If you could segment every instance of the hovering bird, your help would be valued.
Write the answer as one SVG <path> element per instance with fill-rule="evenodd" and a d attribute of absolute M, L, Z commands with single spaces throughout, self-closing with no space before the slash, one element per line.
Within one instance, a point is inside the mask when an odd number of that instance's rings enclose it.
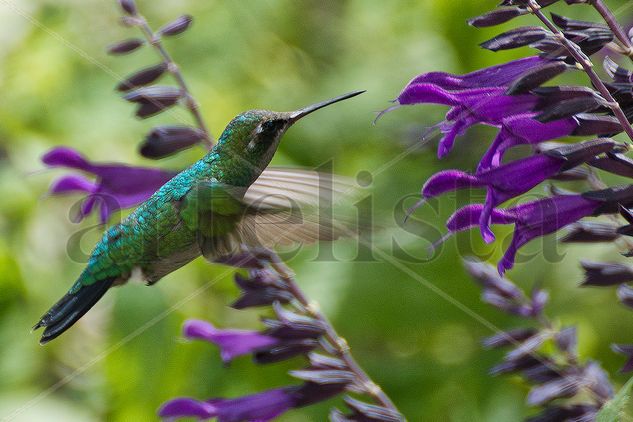
<path fill-rule="evenodd" d="M 201 255 L 212 261 L 229 256 L 242 248 L 268 246 L 280 243 L 331 240 L 341 235 L 333 224 L 326 227 L 295 212 L 306 206 L 323 206 L 323 197 L 332 199 L 332 194 L 346 194 L 346 186 L 342 179 L 333 178 L 328 186 L 323 186 L 321 176 L 315 172 L 268 167 L 285 132 L 301 118 L 319 109 L 360 94 L 365 91 L 356 91 L 291 112 L 276 112 L 265 110 L 251 110 L 238 115 L 227 126 L 213 149 L 201 159 L 171 179 L 120 223 L 107 230 L 93 251 L 85 268 L 68 292 L 41 317 L 34 329 L 45 327 L 39 343 L 45 344 L 63 333 L 85 314 L 111 287 L 126 283 L 131 276 L 139 271 L 143 279 L 150 285 Z"/>

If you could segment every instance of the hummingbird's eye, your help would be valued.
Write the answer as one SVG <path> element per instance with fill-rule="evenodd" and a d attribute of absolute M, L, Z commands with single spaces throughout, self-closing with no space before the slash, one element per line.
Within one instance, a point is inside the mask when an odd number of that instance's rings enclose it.
<path fill-rule="evenodd" d="M 263 134 L 270 135 L 276 133 L 283 123 L 283 121 L 281 120 L 270 120 L 266 121 L 261 124 L 259 132 Z"/>

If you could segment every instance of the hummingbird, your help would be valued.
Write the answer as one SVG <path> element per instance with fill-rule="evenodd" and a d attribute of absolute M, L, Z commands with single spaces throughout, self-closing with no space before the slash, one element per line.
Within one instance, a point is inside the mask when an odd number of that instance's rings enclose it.
<path fill-rule="evenodd" d="M 124 284 L 137 272 L 150 285 L 202 255 L 213 262 L 241 250 L 279 243 L 331 240 L 339 236 L 335 228 L 323 229 L 318 222 L 303 220 L 294 212 L 299 206 L 319 204 L 324 193 L 345 193 L 337 178 L 327 189 L 320 186 L 321 176 L 309 171 L 268 167 L 283 135 L 298 120 L 319 109 L 360 94 L 365 91 L 355 91 L 290 112 L 277 112 L 266 110 L 252 110 L 241 113 L 229 122 L 215 145 L 204 157 L 172 178 L 121 222 L 108 229 L 95 247 L 83 271 L 67 293 L 42 316 L 33 329 L 45 328 L 39 343 L 44 344 L 56 338 L 68 329 L 96 304 L 111 287 Z"/>

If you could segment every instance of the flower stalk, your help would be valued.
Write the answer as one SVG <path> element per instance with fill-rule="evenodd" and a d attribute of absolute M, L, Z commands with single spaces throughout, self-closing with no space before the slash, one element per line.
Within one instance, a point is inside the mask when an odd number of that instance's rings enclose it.
<path fill-rule="evenodd" d="M 263 331 L 217 328 L 205 321 L 190 320 L 185 323 L 183 330 L 185 338 L 205 340 L 219 347 L 222 360 L 227 363 L 239 356 L 252 355 L 253 361 L 258 364 L 277 362 L 298 356 L 307 357 L 308 366 L 288 372 L 292 377 L 301 380 L 304 384 L 287 386 L 232 399 L 216 398 L 204 401 L 183 397 L 170 400 L 159 409 L 159 416 L 164 418 L 185 417 L 197 417 L 202 420 L 217 417 L 220 421 L 235 422 L 246 420 L 258 420 L 267 421 L 291 409 L 307 406 L 349 392 L 365 397 L 374 403 L 364 402 L 349 396 L 343 398 L 350 413 L 346 414 L 337 408 L 331 410 L 330 419 L 335 422 L 355 420 L 371 420 L 387 422 L 403 422 L 404 418 L 390 399 L 353 358 L 347 343 L 336 331 L 315 302 L 311 301 L 299 287 L 292 272 L 274 252 L 261 248 L 241 251 L 222 263 L 249 270 L 249 275 L 246 279 L 237 273 L 235 280 L 242 294 L 231 306 L 236 309 L 264 306 L 272 306 L 275 317 L 261 319 L 267 329 Z M 276 402 L 268 405 L 269 398 L 275 398 Z"/>
<path fill-rule="evenodd" d="M 528 0 L 527 6 L 531 13 L 535 15 L 555 36 L 579 64 L 590 79 L 594 87 L 599 91 L 618 120 L 631 141 L 633 142 L 633 128 L 630 124 L 620 105 L 614 98 L 593 69 L 593 64 L 574 42 L 569 39 L 542 13 L 540 5 L 534 0 Z"/>
<path fill-rule="evenodd" d="M 134 8 L 133 13 L 129 16 L 133 19 L 127 20 L 139 27 L 149 45 L 153 47 L 161 57 L 169 72 L 174 78 L 182 93 L 185 106 L 191 114 L 197 125 L 204 135 L 204 142 L 209 150 L 213 145 L 214 140 L 200 112 L 199 104 L 192 94 L 184 77 L 179 67 L 162 43 L 162 38 L 160 33 L 153 31 L 147 20 L 143 15 L 139 13 L 137 8 Z M 188 22 L 186 25 L 190 24 L 190 17 Z"/>
<path fill-rule="evenodd" d="M 619 45 L 621 51 L 618 52 L 629 57 L 633 61 L 633 44 L 611 11 L 602 0 L 587 0 L 603 18 L 621 45 Z"/>
<path fill-rule="evenodd" d="M 276 255 L 271 254 L 269 264 L 276 271 L 284 282 L 288 285 L 288 289 L 292 294 L 302 309 L 315 319 L 321 323 L 325 329 L 324 340 L 327 341 L 326 348 L 334 351 L 337 356 L 345 362 L 349 370 L 354 373 L 357 379 L 357 384 L 380 405 L 397 412 L 399 411 L 391 400 L 377 384 L 373 381 L 356 361 L 351 354 L 350 348 L 346 340 L 338 335 L 333 326 L 325 315 L 320 311 L 317 303 L 308 299 L 295 281 L 291 271 Z"/>
<path fill-rule="evenodd" d="M 584 421 L 595 420 L 597 414 L 613 397 L 613 387 L 606 373 L 597 362 L 589 361 L 585 363 L 579 359 L 577 348 L 577 330 L 575 326 L 559 327 L 545 314 L 544 310 L 549 296 L 544 290 L 534 289 L 529 296 L 510 280 L 499 276 L 491 266 L 477 261 L 465 260 L 466 269 L 479 285 L 483 286 L 482 300 L 505 313 L 523 318 L 529 325 L 498 333 L 483 340 L 483 346 L 488 349 L 510 348 L 502 361 L 490 370 L 491 375 L 519 373 L 532 386 L 526 398 L 529 405 L 543 407 L 541 413 L 528 419 L 529 422 L 568 420 Z"/>

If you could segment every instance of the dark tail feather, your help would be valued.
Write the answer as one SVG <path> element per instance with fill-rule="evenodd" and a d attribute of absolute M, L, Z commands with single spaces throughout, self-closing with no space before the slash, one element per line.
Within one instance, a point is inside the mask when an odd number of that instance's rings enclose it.
<path fill-rule="evenodd" d="M 44 344 L 54 339 L 68 329 L 88 311 L 105 293 L 113 284 L 114 278 L 111 279 L 101 280 L 89 285 L 82 286 L 79 290 L 74 293 L 68 293 L 63 297 L 44 314 L 38 323 L 34 326 L 34 330 L 45 326 L 45 329 L 40 340 L 40 344 Z"/>

